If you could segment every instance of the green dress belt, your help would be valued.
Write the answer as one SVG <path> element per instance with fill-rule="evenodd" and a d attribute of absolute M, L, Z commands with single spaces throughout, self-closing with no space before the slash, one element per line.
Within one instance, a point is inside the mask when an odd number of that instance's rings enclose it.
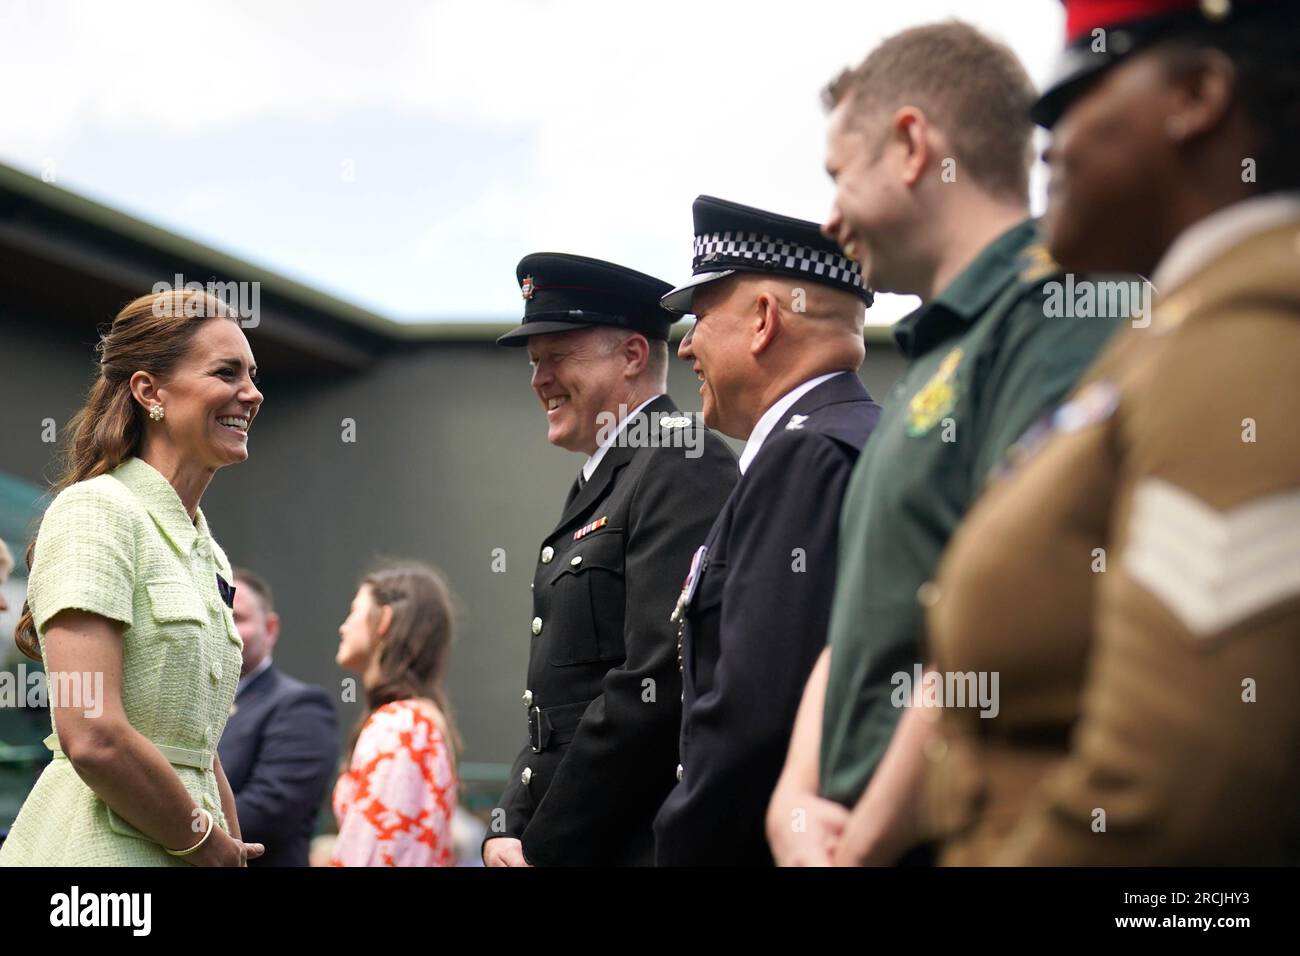
<path fill-rule="evenodd" d="M 155 746 L 172 765 L 190 767 L 208 772 L 213 771 L 214 757 L 211 750 L 200 751 L 155 743 Z M 51 750 L 56 758 L 68 759 L 62 750 L 56 733 L 52 733 L 43 740 L 46 747 Z"/>

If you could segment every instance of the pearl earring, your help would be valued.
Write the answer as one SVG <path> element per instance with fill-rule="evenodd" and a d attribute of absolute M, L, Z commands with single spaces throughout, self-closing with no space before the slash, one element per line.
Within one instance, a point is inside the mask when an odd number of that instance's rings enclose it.
<path fill-rule="evenodd" d="M 155 404 L 150 407 L 149 412 L 150 419 L 156 422 L 162 420 L 165 414 L 164 407 L 160 404 Z"/>

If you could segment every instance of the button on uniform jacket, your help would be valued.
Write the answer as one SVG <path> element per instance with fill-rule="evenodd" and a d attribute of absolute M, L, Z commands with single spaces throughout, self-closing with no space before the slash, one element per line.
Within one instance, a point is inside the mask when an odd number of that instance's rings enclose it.
<path fill-rule="evenodd" d="M 687 613 L 684 640 L 684 699 L 680 749 L 682 777 L 655 820 L 656 862 L 660 865 L 769 865 L 772 861 L 764 833 L 765 807 L 782 768 L 805 681 L 824 645 L 837 561 L 840 503 L 854 466 L 881 412 L 856 375 L 846 373 L 827 380 L 800 397 L 776 423 L 711 529 Z"/>
<path fill-rule="evenodd" d="M 211 537 L 201 509 L 192 522 L 174 489 L 160 473 L 139 458 L 131 458 L 110 473 L 72 485 L 55 498 L 40 525 L 27 595 L 44 654 L 45 626 L 60 611 L 78 608 L 126 625 L 122 635 L 122 701 L 127 719 L 166 756 L 197 806 L 209 809 L 218 825 L 226 829 L 212 759 L 229 713 L 240 672 L 242 645 L 230 611 L 220 596 L 217 578 L 232 579 L 228 558 Z M 84 783 L 58 747 L 56 727 L 46 742 L 56 753 L 30 793 L 0 851 L 0 864 L 66 866 L 137 865 L 189 865 L 185 859 L 174 857 L 113 811 Z"/>
<path fill-rule="evenodd" d="M 524 707 L 520 708 L 520 726 L 530 728 L 501 799 L 504 829 L 487 834 L 520 838 L 527 861 L 536 865 L 599 865 L 650 864 L 653 859 L 652 819 L 674 782 L 681 688 L 676 649 L 676 627 L 669 621 L 695 548 L 701 544 L 739 475 L 734 456 L 718 436 L 680 416 L 669 396 L 659 396 L 642 411 L 654 425 L 660 447 L 611 446 L 588 482 L 579 490 L 575 484 L 558 525 L 541 543 L 533 587 L 533 619 L 521 622 L 520 635 L 530 643 Z M 701 454 L 688 458 L 686 447 L 662 447 L 665 441 L 684 445 L 688 435 Z"/>
<path fill-rule="evenodd" d="M 308 866 L 310 841 L 320 805 L 335 771 L 338 758 L 338 732 L 336 711 L 326 690 L 298 681 L 271 664 L 239 693 L 219 746 L 222 765 L 235 796 L 242 839 L 265 844 L 265 855 L 249 862 L 250 866 Z"/>

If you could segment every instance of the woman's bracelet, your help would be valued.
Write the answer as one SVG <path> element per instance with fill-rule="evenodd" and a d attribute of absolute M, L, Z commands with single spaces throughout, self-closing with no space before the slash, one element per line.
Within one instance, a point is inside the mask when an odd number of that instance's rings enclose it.
<path fill-rule="evenodd" d="M 173 850 L 164 847 L 165 851 L 170 855 L 177 857 L 183 857 L 192 854 L 201 848 L 211 836 L 215 823 L 211 812 L 204 808 L 196 808 L 198 812 L 204 815 L 207 821 L 207 827 L 202 838 L 193 846 L 187 849 L 181 850 Z"/>

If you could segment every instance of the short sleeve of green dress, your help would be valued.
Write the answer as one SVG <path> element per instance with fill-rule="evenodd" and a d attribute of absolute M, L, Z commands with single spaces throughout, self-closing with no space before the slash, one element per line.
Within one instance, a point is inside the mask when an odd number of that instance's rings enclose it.
<path fill-rule="evenodd" d="M 210 810 L 218 824 L 229 829 L 221 809 L 212 760 L 233 700 L 241 662 L 241 645 L 229 608 L 222 602 L 218 580 L 231 580 L 229 561 L 210 536 L 201 509 L 192 522 L 171 485 L 149 464 L 133 457 L 111 472 L 67 488 L 49 505 L 38 534 L 27 594 L 43 653 L 49 624 L 63 610 L 87 611 L 122 624 L 122 707 L 131 725 L 163 752 L 198 807 Z M 0 851 L 0 865 L 82 866 L 186 865 L 110 809 L 79 777 L 59 747 L 57 722 L 51 710 L 52 731 L 46 742 L 54 756 L 26 799 Z M 48 694 L 62 706 L 75 706 L 92 717 L 103 710 L 103 675 L 88 673 L 45 674 Z"/>
<path fill-rule="evenodd" d="M 91 612 L 128 626 L 133 620 L 132 598 L 135 590 L 135 540 L 138 518 L 128 502 L 101 483 L 91 481 L 76 484 L 58 496 L 47 511 L 42 524 L 29 583 L 29 599 L 41 641 L 48 622 L 60 612 L 72 609 Z"/>

